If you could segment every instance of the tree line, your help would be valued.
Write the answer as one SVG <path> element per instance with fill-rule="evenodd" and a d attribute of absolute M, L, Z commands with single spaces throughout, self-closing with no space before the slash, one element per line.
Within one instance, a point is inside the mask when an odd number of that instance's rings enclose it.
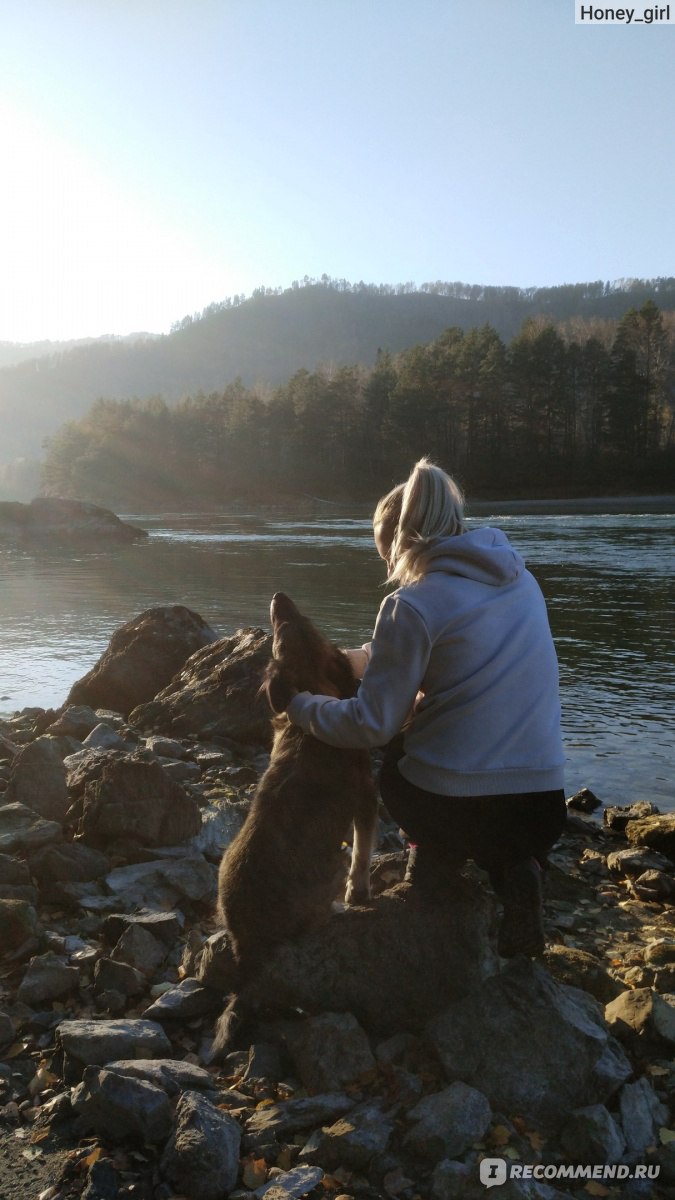
<path fill-rule="evenodd" d="M 452 326 L 433 341 L 393 355 L 382 349 L 373 364 L 297 370 L 281 387 L 246 387 L 239 379 L 219 391 L 199 392 L 169 406 L 161 396 L 143 400 L 98 399 L 86 415 L 65 425 L 48 441 L 42 484 L 47 494 L 77 497 L 119 508 L 218 505 L 238 499 L 265 501 L 301 496 L 371 498 L 406 476 L 413 460 L 426 453 L 454 473 L 473 497 L 675 490 L 675 319 L 649 300 L 615 322 L 574 319 L 558 326 L 543 318 L 529 319 L 508 345 L 490 324 L 467 331 Z"/>

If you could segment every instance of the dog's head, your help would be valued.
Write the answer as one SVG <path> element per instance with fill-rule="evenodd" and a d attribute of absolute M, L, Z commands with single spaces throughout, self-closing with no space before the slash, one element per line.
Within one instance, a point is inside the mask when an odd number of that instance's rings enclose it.
<path fill-rule="evenodd" d="M 270 613 L 273 635 L 273 657 L 267 669 L 263 688 L 267 690 L 272 679 L 282 681 L 291 689 L 344 698 L 352 697 L 356 691 L 356 683 L 349 661 L 344 653 L 324 637 L 309 619 L 300 612 L 290 598 L 283 593 L 276 593 L 272 599 Z"/>

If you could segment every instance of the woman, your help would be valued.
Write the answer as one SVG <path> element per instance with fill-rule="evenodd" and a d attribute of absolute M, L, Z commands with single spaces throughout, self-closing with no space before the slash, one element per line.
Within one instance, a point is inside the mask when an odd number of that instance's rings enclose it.
<path fill-rule="evenodd" d="M 413 882 L 430 895 L 441 893 L 450 868 L 470 858 L 487 871 L 505 906 L 497 946 L 502 957 L 540 953 L 544 947 L 541 894 L 541 865 L 564 827 L 565 814 L 557 661 L 543 596 L 533 577 L 501 531 L 490 527 L 465 530 L 462 494 L 452 479 L 426 458 L 418 461 L 408 480 L 379 501 L 374 518 L 375 545 L 388 567 L 388 580 L 400 586 L 382 602 L 371 644 L 349 654 L 361 684 L 357 698 L 343 701 L 307 693 L 273 697 L 274 707 L 286 708 L 290 720 L 329 745 L 348 747 L 389 746 L 380 780 L 382 798 L 388 810 L 416 846 Z"/>

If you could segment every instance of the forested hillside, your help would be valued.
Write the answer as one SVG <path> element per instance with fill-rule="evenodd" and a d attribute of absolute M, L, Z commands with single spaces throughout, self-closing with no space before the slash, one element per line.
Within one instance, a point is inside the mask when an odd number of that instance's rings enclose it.
<path fill-rule="evenodd" d="M 260 391 L 237 381 L 210 393 L 196 392 L 171 407 L 163 400 L 99 400 L 84 418 L 66 425 L 50 442 L 44 474 L 47 492 L 95 501 L 126 510 L 143 507 L 220 505 L 237 499 L 271 501 L 305 495 L 372 498 L 406 475 L 414 458 L 428 453 L 457 475 L 474 497 L 675 490 L 675 316 L 662 314 L 651 299 L 616 322 L 572 320 L 558 327 L 543 318 L 529 320 L 508 344 L 491 324 L 467 331 L 452 326 L 427 345 L 417 345 L 396 355 L 381 350 L 373 366 L 355 365 L 297 371 L 277 389 Z"/>
<path fill-rule="evenodd" d="M 547 288 L 482 287 L 460 283 L 433 283 L 423 287 L 353 284 L 324 277 L 321 281 L 305 280 L 284 291 L 260 288 L 248 300 L 237 296 L 178 322 L 170 334 L 158 338 L 142 336 L 135 340 L 102 340 L 49 354 L 0 369 L 0 420 L 3 432 L 0 464 L 21 456 L 40 457 L 43 438 L 56 432 L 63 422 L 83 415 L 97 398 L 119 399 L 160 397 L 169 404 L 196 393 L 221 391 L 238 377 L 248 388 L 276 388 L 301 368 L 314 372 L 322 363 L 340 367 L 356 363 L 372 368 L 380 349 L 395 355 L 415 345 L 431 342 L 452 326 L 465 331 L 489 324 L 505 342 L 512 340 L 528 317 L 543 316 L 554 323 L 578 318 L 618 321 L 628 309 L 651 299 L 664 311 L 675 310 L 675 278 L 586 283 Z"/>

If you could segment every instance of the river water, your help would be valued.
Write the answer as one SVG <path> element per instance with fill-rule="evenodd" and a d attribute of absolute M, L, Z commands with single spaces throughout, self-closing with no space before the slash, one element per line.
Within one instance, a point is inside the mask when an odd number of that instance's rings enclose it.
<path fill-rule="evenodd" d="M 367 511 L 319 503 L 301 516 L 281 512 L 220 514 L 134 514 L 125 516 L 150 532 L 147 541 L 105 550 L 0 550 L 0 716 L 31 705 L 54 708 L 63 702 L 72 683 L 91 668 L 116 628 L 147 607 L 166 604 L 188 604 L 224 635 L 246 625 L 269 626 L 268 607 L 273 591 L 284 590 L 342 645 L 359 645 L 369 637 L 383 592 L 384 569 L 374 550 Z M 675 810 L 675 503 L 634 502 L 624 505 L 551 505 L 539 512 L 504 504 L 475 506 L 470 524 L 496 524 L 506 532 L 540 582 L 547 601 L 560 662 L 568 795 L 586 784 L 607 804 L 652 798 L 663 810 Z"/>

